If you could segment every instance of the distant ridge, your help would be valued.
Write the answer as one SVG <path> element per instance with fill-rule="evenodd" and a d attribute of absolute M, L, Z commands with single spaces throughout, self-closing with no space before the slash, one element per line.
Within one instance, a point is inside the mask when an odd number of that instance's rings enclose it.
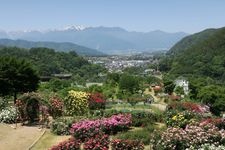
<path fill-rule="evenodd" d="M 65 52 L 74 51 L 78 54 L 80 55 L 93 56 L 100 56 L 105 55 L 105 54 L 94 49 L 89 48 L 75 44 L 67 42 L 57 43 L 59 42 L 49 42 L 41 41 L 37 42 L 22 40 L 18 40 L 4 39 L 0 39 L 0 45 L 3 46 L 15 46 L 21 48 L 29 48 L 40 47 L 44 47 L 57 50 L 57 51 L 61 51 Z"/>
<path fill-rule="evenodd" d="M 104 26 L 95 27 L 71 26 L 69 26 L 62 29 L 49 30 L 45 31 L 16 31 L 6 32 L 2 31 L 0 34 L 0 37 L 10 39 L 21 39 L 31 41 L 42 41 L 65 42 L 69 42 L 84 46 L 93 49 L 95 49 L 104 53 L 111 54 L 133 52 L 150 52 L 158 50 L 167 50 L 173 46 L 177 42 L 184 37 L 188 35 L 187 33 L 181 32 L 170 33 L 159 30 L 148 32 L 142 32 L 128 31 L 122 28 L 118 27 L 102 27 Z"/>

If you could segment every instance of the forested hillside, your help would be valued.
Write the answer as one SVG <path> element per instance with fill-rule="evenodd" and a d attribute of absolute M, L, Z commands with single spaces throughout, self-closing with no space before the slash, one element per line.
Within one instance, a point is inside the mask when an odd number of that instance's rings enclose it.
<path fill-rule="evenodd" d="M 176 76 L 182 75 L 191 76 L 200 76 L 212 78 L 213 80 L 225 82 L 225 28 L 218 29 L 211 29 L 189 36 L 185 38 L 179 42 L 173 47 L 172 47 L 168 53 L 168 57 L 162 61 L 161 68 L 163 70 L 169 71 L 171 75 L 172 74 Z"/>
<path fill-rule="evenodd" d="M 26 59 L 27 60 L 32 64 L 41 76 L 48 76 L 52 74 L 67 73 L 71 73 L 75 76 L 77 76 L 81 77 L 85 79 L 90 79 L 96 77 L 98 73 L 104 70 L 102 67 L 95 65 L 91 64 L 86 60 L 82 57 L 77 55 L 77 53 L 73 51 L 67 53 L 65 52 L 56 52 L 55 50 L 46 48 L 39 48 L 23 49 L 15 47 L 2 47 L 1 49 L 0 47 L 0 52 L 1 56 L 7 56 Z"/>

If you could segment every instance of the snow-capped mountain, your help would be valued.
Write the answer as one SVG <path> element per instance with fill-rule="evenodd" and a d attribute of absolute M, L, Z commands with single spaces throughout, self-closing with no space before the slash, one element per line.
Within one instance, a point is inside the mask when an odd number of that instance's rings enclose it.
<path fill-rule="evenodd" d="M 119 27 L 95 27 L 73 26 L 68 26 L 61 29 L 48 30 L 42 31 L 29 31 L 3 32 L 0 31 L 0 38 L 21 39 L 31 41 L 41 41 L 64 42 L 69 42 L 73 43 L 101 51 L 108 54 L 117 52 L 124 53 L 131 50 L 136 52 L 151 51 L 166 49 L 171 48 L 174 44 L 187 35 L 186 33 L 181 32 L 173 33 L 169 33 L 162 31 L 158 30 L 149 32 L 131 32 Z"/>
<path fill-rule="evenodd" d="M 70 25 L 65 27 L 61 30 L 65 30 L 63 31 L 68 30 L 74 30 L 81 31 L 87 28 L 85 27 L 80 25 L 76 26 L 74 25 Z"/>

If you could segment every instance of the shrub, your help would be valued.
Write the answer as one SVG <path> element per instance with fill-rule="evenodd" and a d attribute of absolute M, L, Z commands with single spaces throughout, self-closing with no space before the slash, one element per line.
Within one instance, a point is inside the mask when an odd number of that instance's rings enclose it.
<path fill-rule="evenodd" d="M 220 118 L 207 118 L 209 119 L 202 120 L 200 124 L 202 125 L 206 125 L 210 123 L 214 125 L 220 129 L 225 129 L 225 123 L 224 119 Z"/>
<path fill-rule="evenodd" d="M 66 118 L 59 118 L 53 121 L 51 125 L 51 132 L 57 135 L 69 135 L 70 133 L 69 131 L 73 123 L 76 122 L 82 118 L 78 118 L 68 117 Z"/>
<path fill-rule="evenodd" d="M 66 107 L 66 113 L 69 115 L 83 115 L 88 113 L 88 94 L 85 92 L 71 90 L 71 91 L 68 92 L 68 95 L 64 102 Z"/>
<path fill-rule="evenodd" d="M 142 129 L 134 131 L 130 131 L 123 133 L 121 133 L 115 137 L 118 139 L 128 140 L 126 139 L 130 140 L 134 140 L 141 141 L 145 144 L 148 145 L 150 142 L 150 132 L 146 129 Z"/>
<path fill-rule="evenodd" d="M 195 148 L 199 148 L 200 145 L 207 143 L 218 145 L 224 143 L 224 131 L 220 131 L 218 128 L 211 124 L 205 125 L 204 126 L 200 124 L 197 124 L 193 125 L 188 125 L 185 129 L 179 128 L 169 128 L 164 132 L 163 132 L 161 136 L 161 140 L 158 141 L 156 145 L 158 145 L 162 147 L 162 149 L 183 149 L 188 148 L 191 146 Z"/>
<path fill-rule="evenodd" d="M 112 150 L 144 150 L 144 145 L 141 141 L 131 140 L 126 140 L 116 139 L 111 142 Z"/>
<path fill-rule="evenodd" d="M 89 109 L 93 110 L 104 109 L 105 109 L 106 102 L 103 95 L 100 93 L 93 93 L 91 94 L 90 95 L 88 100 L 89 104 Z"/>
<path fill-rule="evenodd" d="M 109 137 L 108 135 L 98 134 L 97 135 L 93 137 L 88 139 L 84 144 L 84 150 L 107 150 L 109 149 L 109 145 L 110 141 L 109 142 Z"/>
<path fill-rule="evenodd" d="M 189 111 L 184 111 L 180 112 L 176 110 L 168 110 L 170 111 L 166 111 L 166 122 L 167 126 L 172 127 L 178 127 L 185 128 L 187 124 L 189 124 L 200 119 L 200 117 L 198 113 L 196 113 Z"/>
<path fill-rule="evenodd" d="M 132 126 L 138 127 L 143 126 L 147 126 L 148 124 L 152 124 L 154 122 L 161 121 L 162 116 L 161 116 L 157 114 L 151 113 L 153 112 L 134 110 L 123 110 L 109 109 L 111 110 L 107 110 L 104 112 L 104 116 L 111 116 L 115 114 L 130 113 L 132 117 Z"/>
<path fill-rule="evenodd" d="M 62 116 L 63 110 L 63 105 L 64 105 L 62 100 L 61 99 L 57 97 L 54 97 L 50 99 L 50 111 L 53 118 L 59 117 Z"/>
<path fill-rule="evenodd" d="M 62 142 L 57 145 L 56 145 L 49 149 L 52 150 L 80 150 L 81 141 L 80 143 L 80 141 L 73 138 L 71 138 L 67 140 Z"/>
<path fill-rule="evenodd" d="M 148 126 L 146 125 L 151 124 L 155 121 L 156 121 L 155 115 L 153 113 L 145 111 L 133 111 L 131 112 L 132 118 L 132 126 L 138 127 L 143 126 Z"/>
<path fill-rule="evenodd" d="M 9 123 L 15 123 L 17 118 L 17 112 L 15 107 L 9 106 L 11 107 L 7 107 L 0 112 L 0 122 Z"/>
<path fill-rule="evenodd" d="M 131 115 L 127 114 L 117 114 L 119 115 L 114 115 L 109 118 L 105 118 L 94 120 L 87 120 L 81 121 L 77 123 L 72 124 L 72 126 L 70 130 L 71 133 L 74 137 L 83 141 L 87 138 L 92 137 L 93 137 L 98 133 L 101 131 L 107 134 L 116 133 L 120 131 L 123 131 L 128 129 L 131 124 Z"/>
<path fill-rule="evenodd" d="M 208 113 L 209 111 L 209 107 L 205 105 L 201 105 L 196 103 L 190 102 L 176 102 L 169 104 L 167 107 L 167 109 L 175 109 L 180 111 L 184 111 L 186 110 L 191 111 L 197 113 Z"/>
<path fill-rule="evenodd" d="M 5 109 L 8 103 L 7 99 L 3 98 L 0 97 L 0 111 L 4 109 L 4 107 Z"/>

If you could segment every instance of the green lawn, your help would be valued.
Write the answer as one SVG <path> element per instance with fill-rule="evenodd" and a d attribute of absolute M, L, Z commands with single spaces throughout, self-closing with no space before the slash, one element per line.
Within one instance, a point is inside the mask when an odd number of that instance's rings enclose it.
<path fill-rule="evenodd" d="M 31 150 L 46 150 L 53 146 L 53 145 L 57 145 L 60 142 L 65 140 L 69 138 L 71 136 L 59 136 L 52 134 L 48 129 L 46 132 L 41 138 L 34 146 Z"/>

